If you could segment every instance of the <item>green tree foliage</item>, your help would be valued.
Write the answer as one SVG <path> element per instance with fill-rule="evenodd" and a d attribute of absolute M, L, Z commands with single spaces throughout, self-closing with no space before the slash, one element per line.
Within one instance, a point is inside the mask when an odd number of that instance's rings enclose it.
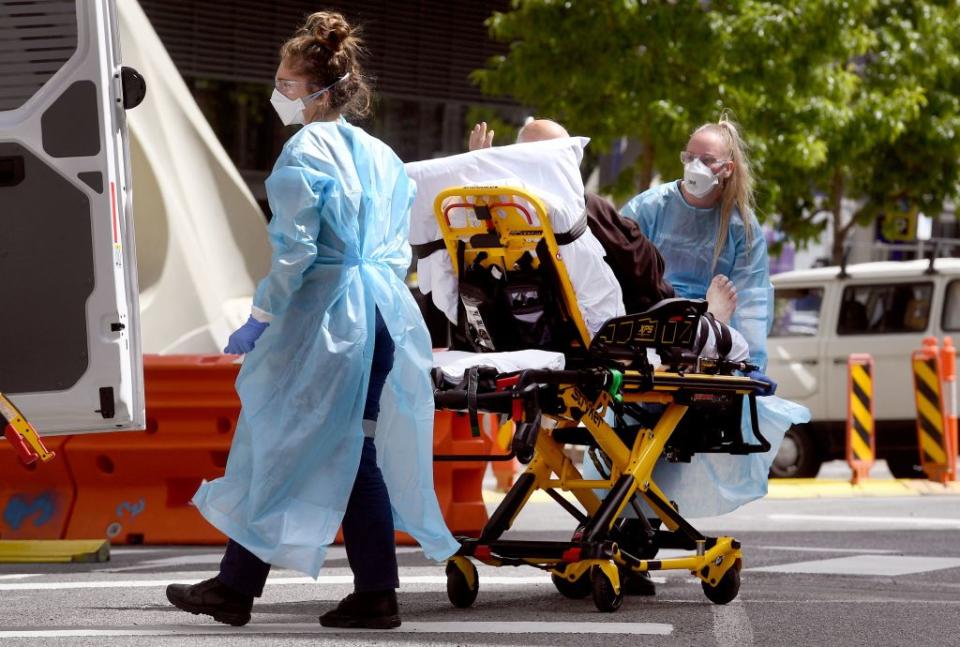
<path fill-rule="evenodd" d="M 681 173 L 677 156 L 693 128 L 729 108 L 741 123 L 752 149 L 761 214 L 775 214 L 777 226 L 798 244 L 820 236 L 829 222 L 834 229 L 834 259 L 840 256 L 844 239 L 855 223 L 869 223 L 885 210 L 918 208 L 933 216 L 956 191 L 960 153 L 958 92 L 960 88 L 960 10 L 956 1 L 866 0 L 831 0 L 672 2 L 514 0 L 511 12 L 493 14 L 488 23 L 493 37 L 510 44 L 508 52 L 474 75 L 485 92 L 511 96 L 543 115 L 558 119 L 575 132 L 589 134 L 601 150 L 626 135 L 643 144 L 643 154 L 627 179 L 634 190 L 646 188 L 656 171 L 668 179 Z M 854 217 L 844 219 L 843 199 L 859 200 Z"/>
<path fill-rule="evenodd" d="M 706 81 L 711 51 L 702 45 L 710 40 L 711 28 L 708 17 L 697 3 L 633 2 L 625 0 L 552 2 L 547 0 L 515 1 L 511 12 L 494 14 L 489 21 L 491 33 L 498 40 L 510 43 L 507 55 L 493 58 L 488 69 L 474 73 L 484 92 L 495 95 L 509 95 L 536 110 L 538 114 L 559 120 L 572 132 L 589 134 L 598 148 L 605 150 L 625 134 L 644 144 L 644 154 L 638 166 L 637 188 L 648 186 L 655 169 L 676 171 L 679 167 L 678 154 L 692 125 L 716 111 L 711 99 L 715 93 Z"/>

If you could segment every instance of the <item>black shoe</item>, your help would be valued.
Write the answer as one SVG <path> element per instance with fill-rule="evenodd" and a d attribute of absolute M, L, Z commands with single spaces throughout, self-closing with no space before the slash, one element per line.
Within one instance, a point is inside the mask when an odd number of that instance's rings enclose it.
<path fill-rule="evenodd" d="M 621 586 L 624 594 L 634 596 L 653 596 L 656 592 L 656 588 L 648 572 L 643 572 L 621 571 L 620 575 L 621 579 Z"/>
<path fill-rule="evenodd" d="M 392 589 L 383 591 L 363 592 L 352 593 L 342 600 L 336 608 L 319 617 L 320 624 L 325 627 L 381 629 L 391 629 L 401 626 L 401 621 L 398 611 L 396 592 Z"/>
<path fill-rule="evenodd" d="M 167 585 L 166 598 L 179 609 L 196 614 L 210 615 L 215 621 L 234 626 L 246 625 L 250 620 L 253 598 L 233 590 L 214 577 L 194 585 L 176 584 Z"/>

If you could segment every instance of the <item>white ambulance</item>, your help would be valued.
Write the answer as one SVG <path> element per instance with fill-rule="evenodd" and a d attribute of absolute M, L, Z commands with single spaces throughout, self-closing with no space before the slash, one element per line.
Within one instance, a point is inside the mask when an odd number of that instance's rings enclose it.
<path fill-rule="evenodd" d="M 127 132 L 125 111 L 142 101 L 146 87 L 138 73 L 121 65 L 114 0 L 0 2 L 0 289 L 0 391 L 9 397 L 43 435 L 144 428 L 144 401 Z"/>

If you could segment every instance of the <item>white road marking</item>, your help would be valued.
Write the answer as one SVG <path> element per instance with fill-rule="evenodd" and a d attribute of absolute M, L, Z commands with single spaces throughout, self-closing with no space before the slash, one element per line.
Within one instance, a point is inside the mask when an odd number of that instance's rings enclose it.
<path fill-rule="evenodd" d="M 122 555 L 135 554 L 139 555 L 153 553 L 169 553 L 178 552 L 182 553 L 182 549 L 174 547 L 164 548 L 132 547 L 115 547 L 111 546 L 111 555 Z"/>
<path fill-rule="evenodd" d="M 20 583 L 8 583 L 0 582 L 0 591 L 51 590 L 82 589 L 140 588 L 163 587 L 173 583 L 194 584 L 206 578 L 178 576 L 172 579 L 112 580 L 89 580 L 51 581 Z M 481 571 L 480 576 L 480 586 L 518 586 L 552 584 L 550 575 L 516 576 L 508 576 L 488 575 Z M 316 580 L 308 577 L 269 577 L 266 585 L 338 585 L 353 584 L 353 575 L 329 575 L 320 577 Z M 400 575 L 400 583 L 408 585 L 445 585 L 447 581 L 445 575 Z M 657 584 L 666 584 L 667 577 L 654 576 L 650 579 Z M 23 577 L 36 577 L 36 575 L 0 576 L 15 579 Z"/>
<path fill-rule="evenodd" d="M 887 598 L 863 599 L 802 599 L 796 600 L 792 599 L 746 598 L 739 597 L 736 599 L 744 604 L 812 604 L 828 604 L 832 606 L 849 604 L 850 605 L 908 604 L 954 606 L 960 606 L 960 600 L 901 599 Z M 708 603 L 703 599 L 672 599 L 658 596 L 655 601 L 659 604 L 703 606 Z"/>
<path fill-rule="evenodd" d="M 90 637 L 156 636 L 215 635 L 245 636 L 254 635 L 372 633 L 486 634 L 615 634 L 638 635 L 670 635 L 674 629 L 671 624 L 655 623 L 508 622 L 405 622 L 398 628 L 390 630 L 334 629 L 321 627 L 318 623 L 254 623 L 237 628 L 213 625 L 166 626 L 119 629 L 0 630 L 0 638 L 67 638 Z"/>
<path fill-rule="evenodd" d="M 897 576 L 960 567 L 960 558 L 943 558 L 939 557 L 876 555 L 856 555 L 854 556 L 751 568 L 745 569 L 752 572 L 830 574 L 864 576 Z"/>
<path fill-rule="evenodd" d="M 795 552 L 813 552 L 836 553 L 873 554 L 896 554 L 902 551 L 887 549 L 867 549 L 845 548 L 829 548 L 815 547 L 793 546 L 780 546 L 760 545 L 755 548 L 769 550 Z"/>
<path fill-rule="evenodd" d="M 43 590 L 159 587 L 174 583 L 195 584 L 201 579 L 184 578 L 180 579 L 122 580 L 37 582 L 23 583 L 0 583 L 0 590 Z M 354 580 L 352 575 L 321 576 L 317 580 L 307 577 L 286 577 L 268 578 L 267 585 L 352 584 Z M 480 587 L 488 585 L 516 585 L 547 584 L 551 583 L 550 577 L 541 575 L 521 577 L 489 576 L 480 575 Z M 446 584 L 446 576 L 400 576 L 400 584 Z"/>
<path fill-rule="evenodd" d="M 808 514 L 777 513 L 766 515 L 770 520 L 779 521 L 825 521 L 849 524 L 854 523 L 871 523 L 882 524 L 886 526 L 907 525 L 934 528 L 960 528 L 960 519 L 954 518 L 910 517 L 866 516 L 843 516 Z"/>
<path fill-rule="evenodd" d="M 153 553 L 175 553 L 183 555 L 184 551 L 184 547 L 177 546 L 167 547 L 125 546 L 113 547 L 110 548 L 111 555 L 141 555 Z M 337 545 L 329 547 L 327 555 L 327 559 L 338 559 L 345 558 L 345 551 L 341 545 Z M 421 552 L 421 548 L 408 546 L 397 546 L 396 550 L 398 554 L 407 554 Z M 222 550 L 217 556 L 222 558 Z"/>
<path fill-rule="evenodd" d="M 756 599 L 743 599 L 743 603 L 754 604 L 827 604 L 832 606 L 841 605 L 897 604 L 908 605 L 915 604 L 926 605 L 960 606 L 960 600 L 902 599 L 885 598 L 879 599 L 865 599 L 861 600 L 844 598 L 845 599 L 802 599 L 798 600 Z"/>
<path fill-rule="evenodd" d="M 144 560 L 134 565 L 103 569 L 98 571 L 102 573 L 124 572 L 185 565 L 189 566 L 213 564 L 219 564 L 223 557 L 223 553 L 209 553 L 207 554 L 179 555 L 179 556 Z"/>
<path fill-rule="evenodd" d="M 8 574 L 4 575 L 0 575 L 0 580 L 5 580 L 24 579 L 34 577 L 39 577 L 41 574 Z"/>
<path fill-rule="evenodd" d="M 713 633 L 718 647 L 752 647 L 754 643 L 752 625 L 741 600 L 737 599 L 726 605 L 713 605 L 712 610 L 714 621 Z"/>

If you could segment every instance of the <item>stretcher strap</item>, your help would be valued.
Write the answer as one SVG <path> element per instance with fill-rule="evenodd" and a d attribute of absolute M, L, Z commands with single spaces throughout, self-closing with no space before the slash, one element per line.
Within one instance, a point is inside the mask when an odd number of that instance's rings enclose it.
<path fill-rule="evenodd" d="M 415 244 L 411 244 L 412 253 L 415 259 L 420 259 L 425 258 L 438 251 L 445 249 L 445 243 L 444 239 L 438 239 L 425 243 Z"/>
<path fill-rule="evenodd" d="M 555 240 L 558 245 L 566 245 L 571 243 L 584 234 L 588 227 L 588 223 L 585 211 L 573 226 L 567 232 L 559 233 L 555 233 Z"/>
<path fill-rule="evenodd" d="M 706 327 L 708 326 L 713 330 L 718 359 L 725 360 L 729 354 L 732 348 L 732 336 L 727 325 L 717 321 L 712 313 L 708 312 L 701 316 L 700 327 L 700 337 L 696 351 L 699 356 L 707 340 L 707 334 Z"/>
<path fill-rule="evenodd" d="M 478 412 L 478 399 L 477 395 L 479 378 L 479 367 L 470 367 L 467 371 L 467 397 L 468 413 L 472 436 L 477 438 L 480 434 Z"/>

